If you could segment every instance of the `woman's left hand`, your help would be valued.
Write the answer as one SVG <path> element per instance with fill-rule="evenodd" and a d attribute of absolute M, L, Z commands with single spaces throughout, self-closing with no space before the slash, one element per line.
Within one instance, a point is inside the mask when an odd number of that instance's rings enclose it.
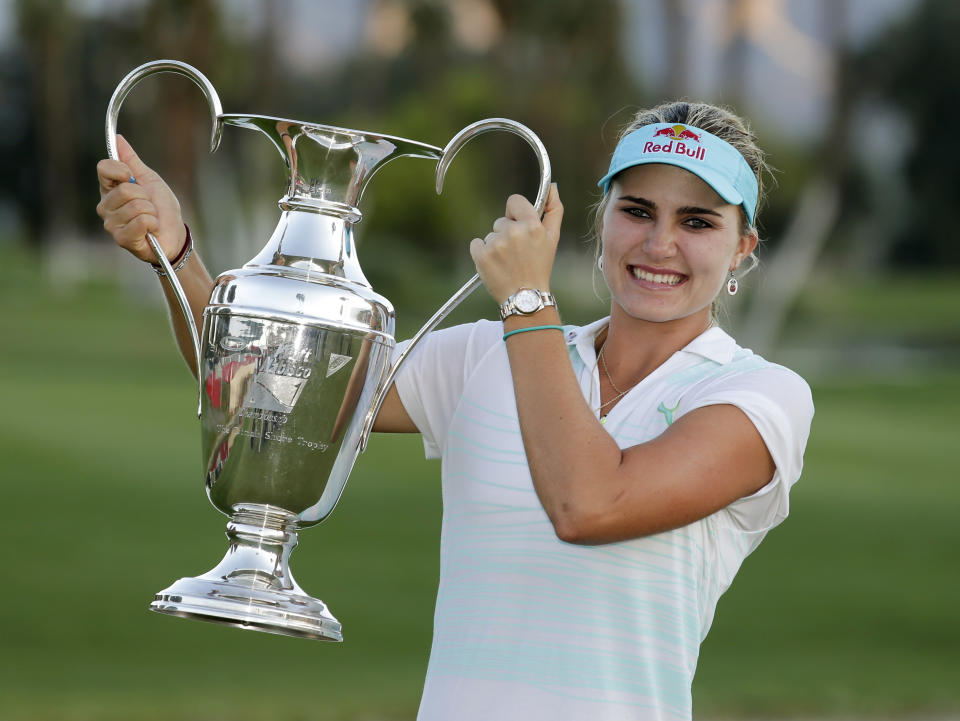
<path fill-rule="evenodd" d="M 550 278 L 559 237 L 563 211 L 556 184 L 551 184 L 543 218 L 539 218 L 533 205 L 522 195 L 512 195 L 507 199 L 505 215 L 494 222 L 492 231 L 483 239 L 477 238 L 471 242 L 470 251 L 481 279 L 495 301 L 501 304 L 521 287 L 549 291 Z"/>

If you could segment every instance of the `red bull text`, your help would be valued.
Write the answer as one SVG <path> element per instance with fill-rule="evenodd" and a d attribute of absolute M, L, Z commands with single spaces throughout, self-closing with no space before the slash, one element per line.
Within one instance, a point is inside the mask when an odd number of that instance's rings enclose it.
<path fill-rule="evenodd" d="M 683 125 L 677 124 L 656 130 L 653 135 L 654 140 L 661 137 L 670 139 L 665 143 L 649 141 L 644 144 L 643 153 L 671 153 L 679 155 L 684 155 L 696 160 L 703 160 L 705 156 L 705 149 L 701 147 L 689 146 L 683 141 L 692 141 L 699 145 L 702 133 L 695 133 Z"/>
<path fill-rule="evenodd" d="M 704 160 L 705 156 L 705 148 L 697 146 L 688 146 L 681 140 L 672 140 L 666 143 L 661 144 L 650 141 L 646 142 L 643 147 L 643 153 L 671 153 L 679 155 L 684 155 L 696 160 Z"/>

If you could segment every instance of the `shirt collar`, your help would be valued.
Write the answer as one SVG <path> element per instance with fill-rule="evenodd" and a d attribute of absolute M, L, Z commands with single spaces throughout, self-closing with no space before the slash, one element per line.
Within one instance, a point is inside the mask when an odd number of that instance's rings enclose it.
<path fill-rule="evenodd" d="M 712 326 L 702 333 L 680 351 L 695 354 L 722 365 L 731 362 L 738 348 L 733 338 L 718 326 Z"/>
<path fill-rule="evenodd" d="M 712 326 L 695 338 L 678 352 L 698 355 L 721 365 L 730 362 L 733 358 L 738 347 L 733 338 L 718 326 Z M 568 345 L 574 345 L 585 365 L 589 366 L 595 363 L 597 359 L 595 347 L 596 336 L 609 325 L 609 315 L 583 327 L 568 326 L 565 330 L 565 338 Z"/>
<path fill-rule="evenodd" d="M 565 338 L 568 345 L 573 345 L 576 349 L 585 366 L 591 367 L 597 362 L 597 355 L 595 347 L 596 336 L 609 325 L 609 315 L 583 327 L 570 326 L 565 329 Z"/>

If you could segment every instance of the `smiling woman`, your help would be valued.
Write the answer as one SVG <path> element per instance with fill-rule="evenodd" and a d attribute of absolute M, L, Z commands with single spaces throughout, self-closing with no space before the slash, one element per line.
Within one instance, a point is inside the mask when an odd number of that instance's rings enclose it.
<path fill-rule="evenodd" d="M 742 348 L 715 324 L 711 305 L 758 244 L 755 221 L 765 161 L 742 120 L 715 106 L 674 103 L 638 115 L 622 136 L 601 184 L 605 194 L 597 209 L 598 261 L 612 295 L 610 315 L 582 328 L 563 325 L 549 285 L 563 209 L 554 188 L 542 221 L 524 197 L 512 196 L 490 233 L 470 246 L 481 278 L 501 310 L 502 323 L 481 322 L 434 333 L 398 378 L 377 427 L 420 431 L 429 456 L 443 457 L 444 536 L 433 644 L 420 719 L 691 719 L 691 686 L 700 644 L 711 625 L 716 604 L 747 555 L 788 515 L 788 491 L 799 476 L 813 410 L 809 389 L 799 376 Z M 518 307 L 518 299 L 534 292 L 542 299 L 531 307 Z"/>

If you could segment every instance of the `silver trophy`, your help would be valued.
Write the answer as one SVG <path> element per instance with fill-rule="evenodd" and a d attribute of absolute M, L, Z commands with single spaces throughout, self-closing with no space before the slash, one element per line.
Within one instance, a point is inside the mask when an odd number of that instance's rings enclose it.
<path fill-rule="evenodd" d="M 199 372 L 200 417 L 206 492 L 211 503 L 227 516 L 228 551 L 220 564 L 201 576 L 182 578 L 156 595 L 149 608 L 161 613 L 223 623 L 279 634 L 325 640 L 342 640 L 341 626 L 323 602 L 306 594 L 292 577 L 288 561 L 301 529 L 322 522 L 336 506 L 358 454 L 365 448 L 374 419 L 401 363 L 424 335 L 437 326 L 481 282 L 475 275 L 435 313 L 391 366 L 396 315 L 390 302 L 371 288 L 358 263 L 352 227 L 362 218 L 358 205 L 367 181 L 387 162 L 402 155 L 437 160 L 436 189 L 440 194 L 449 162 L 468 140 L 485 131 L 506 130 L 523 138 L 534 148 L 542 173 L 535 206 L 542 214 L 550 180 L 550 163 L 542 143 L 527 127 L 506 119 L 488 119 L 464 128 L 443 149 L 402 138 L 265 116 L 225 114 L 210 80 L 190 65 L 162 59 L 137 67 L 121 81 L 110 100 L 105 121 L 109 157 L 117 160 L 116 127 L 120 106 L 134 85 L 149 75 L 167 71 L 188 77 L 202 89 L 213 116 L 211 151 L 217 149 L 224 124 L 257 130 L 274 144 L 290 171 L 278 226 L 262 250 L 241 268 L 219 275 L 204 315 L 203 332 L 199 338 L 183 289 L 154 237 L 148 237 L 174 288 L 195 347 Z"/>

